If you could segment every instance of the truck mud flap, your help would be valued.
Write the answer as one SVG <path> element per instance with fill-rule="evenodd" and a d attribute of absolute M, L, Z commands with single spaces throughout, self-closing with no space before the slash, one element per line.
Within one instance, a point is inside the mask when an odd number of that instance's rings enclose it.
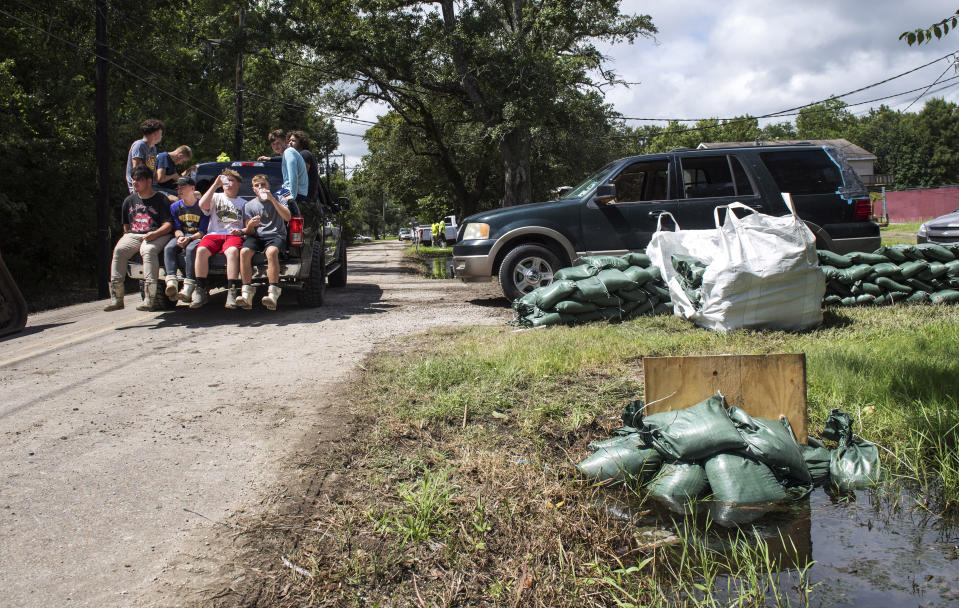
<path fill-rule="evenodd" d="M 19 331 L 25 327 L 28 313 L 27 303 L 3 261 L 0 255 L 0 337 Z"/>

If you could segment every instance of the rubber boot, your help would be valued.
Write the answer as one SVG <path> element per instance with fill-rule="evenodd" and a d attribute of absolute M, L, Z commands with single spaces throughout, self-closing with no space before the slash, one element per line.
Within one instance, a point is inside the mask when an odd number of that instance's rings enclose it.
<path fill-rule="evenodd" d="M 185 278 L 181 291 L 177 295 L 178 300 L 189 304 L 191 302 L 194 291 L 196 288 L 196 281 L 193 279 Z"/>
<path fill-rule="evenodd" d="M 225 304 L 225 308 L 230 309 L 237 309 L 237 291 L 235 287 L 233 288 L 228 288 L 226 300 Z"/>
<path fill-rule="evenodd" d="M 178 302 L 178 283 L 177 279 L 175 275 L 171 276 L 167 276 L 166 281 L 165 294 L 171 302 Z"/>
<path fill-rule="evenodd" d="M 155 303 L 155 299 L 157 292 L 157 281 L 148 281 L 145 282 L 144 294 L 145 298 L 143 302 L 136 307 L 136 310 L 143 311 L 152 311 L 156 310 Z"/>
<path fill-rule="evenodd" d="M 261 302 L 268 310 L 276 310 L 278 299 L 280 296 L 282 290 L 277 286 L 269 285 L 267 295 L 262 298 Z"/>
<path fill-rule="evenodd" d="M 209 297 L 206 288 L 196 286 L 192 293 L 190 307 L 192 309 L 198 309 L 207 303 Z"/>
<path fill-rule="evenodd" d="M 122 280 L 120 281 L 111 281 L 109 285 L 110 297 L 110 304 L 106 306 L 103 310 L 107 312 L 121 310 L 124 308 L 124 284 Z"/>
<path fill-rule="evenodd" d="M 248 310 L 252 308 L 254 301 L 256 286 L 251 284 L 244 284 L 241 288 L 241 294 L 236 299 L 236 303 L 238 307 Z"/>

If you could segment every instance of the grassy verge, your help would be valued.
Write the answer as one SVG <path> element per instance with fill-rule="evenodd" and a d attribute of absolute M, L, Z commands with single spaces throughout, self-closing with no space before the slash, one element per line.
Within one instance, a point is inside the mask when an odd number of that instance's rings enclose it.
<path fill-rule="evenodd" d="M 916 244 L 916 234 L 919 228 L 920 222 L 911 222 L 909 223 L 892 223 L 886 226 L 880 226 L 880 233 L 883 245 L 904 244 Z"/>
<path fill-rule="evenodd" d="M 287 571 L 276 585 L 271 605 L 339 605 L 586 606 L 801 604 L 805 591 L 792 598 L 777 595 L 768 545 L 744 531 L 731 540 L 732 550 L 718 555 L 694 528 L 682 539 L 663 537 L 663 530 L 644 529 L 606 505 L 612 495 L 632 500 L 633 513 L 643 512 L 643 497 L 591 487 L 576 476 L 574 465 L 587 455 L 586 443 L 610 436 L 627 401 L 642 396 L 641 357 L 659 355 L 798 352 L 807 353 L 810 430 L 820 429 L 831 407 L 852 412 L 862 436 L 884 445 L 887 469 L 925 490 L 929 509 L 956 512 L 959 496 L 959 308 L 936 306 L 847 309 L 827 314 L 825 327 L 808 333 L 766 332 L 716 333 L 698 329 L 674 317 L 643 318 L 617 325 L 599 324 L 517 332 L 507 328 L 466 328 L 438 333 L 412 351 L 396 350 L 373 356 L 349 398 L 357 415 L 357 436 L 328 466 L 338 476 L 336 486 L 308 522 L 296 521 L 297 547 L 287 558 L 308 574 Z M 723 591 L 712 585 L 718 578 L 726 582 Z"/>

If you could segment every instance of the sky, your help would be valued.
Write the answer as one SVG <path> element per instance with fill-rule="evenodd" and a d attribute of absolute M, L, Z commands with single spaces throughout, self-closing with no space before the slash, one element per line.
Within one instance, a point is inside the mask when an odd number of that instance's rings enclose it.
<path fill-rule="evenodd" d="M 849 110 L 859 115 L 883 103 L 895 110 L 919 111 L 928 95 L 959 103 L 959 79 L 942 82 L 959 74 L 943 56 L 959 50 L 959 31 L 920 46 L 910 46 L 898 39 L 901 32 L 931 25 L 959 10 L 959 0 L 927 0 L 909 3 L 884 0 L 807 0 L 800 2 L 745 0 L 622 0 L 622 13 L 650 15 L 658 31 L 652 38 L 641 38 L 630 44 L 600 45 L 612 68 L 622 80 L 635 84 L 606 89 L 606 98 L 623 116 L 641 118 L 729 118 L 747 113 L 754 116 L 781 111 L 866 87 L 940 59 L 931 65 L 841 99 L 852 106 Z M 353 167 L 367 151 L 362 138 L 340 135 L 340 151 L 347 155 L 347 166 Z M 386 111 L 384 106 L 364 106 L 357 117 L 370 121 Z M 362 135 L 367 126 L 340 122 L 337 131 Z M 796 118 L 782 117 L 759 121 L 761 125 Z M 666 123 L 652 121 L 629 121 L 633 125 Z M 938 80 L 924 97 L 919 95 Z M 898 96 L 880 101 L 871 101 L 891 95 Z"/>

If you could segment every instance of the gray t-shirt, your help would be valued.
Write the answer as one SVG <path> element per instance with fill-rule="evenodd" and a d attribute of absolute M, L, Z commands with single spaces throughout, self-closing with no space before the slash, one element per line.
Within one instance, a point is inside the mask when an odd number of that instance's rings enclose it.
<path fill-rule="evenodd" d="M 286 238 L 287 232 L 286 223 L 278 213 L 273 204 L 269 201 L 264 202 L 257 199 L 252 199 L 244 206 L 244 224 L 253 217 L 259 215 L 260 217 L 260 223 L 256 229 L 256 236 L 264 239 L 274 237 Z M 288 206 L 282 202 L 279 202 L 284 207 Z"/>
<path fill-rule="evenodd" d="M 151 171 L 155 172 L 157 159 L 157 150 L 156 146 L 148 146 L 146 140 L 140 139 L 133 142 L 128 153 L 128 157 L 126 167 L 126 178 L 128 185 L 129 191 L 133 193 L 132 176 L 132 172 L 133 166 L 132 162 L 134 158 L 140 158 Z"/>

